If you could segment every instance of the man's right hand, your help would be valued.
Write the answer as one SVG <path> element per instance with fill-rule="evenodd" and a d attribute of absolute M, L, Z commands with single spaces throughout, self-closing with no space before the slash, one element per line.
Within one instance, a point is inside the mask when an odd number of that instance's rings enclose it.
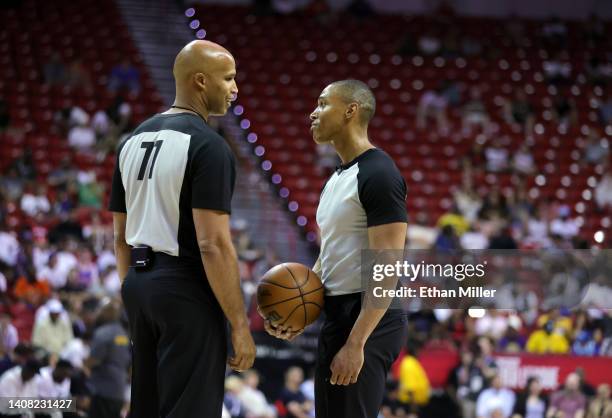
<path fill-rule="evenodd" d="M 267 332 L 271 335 L 277 338 L 289 341 L 293 340 L 296 337 L 303 333 L 304 329 L 293 331 L 291 327 L 285 327 L 281 325 L 273 325 L 269 320 L 265 319 L 264 322 L 264 327 Z"/>
<path fill-rule="evenodd" d="M 243 326 L 236 328 L 232 328 L 231 337 L 234 352 L 234 356 L 229 358 L 228 363 L 231 368 L 236 371 L 245 371 L 251 368 L 254 362 L 256 355 L 256 347 L 248 326 Z"/>

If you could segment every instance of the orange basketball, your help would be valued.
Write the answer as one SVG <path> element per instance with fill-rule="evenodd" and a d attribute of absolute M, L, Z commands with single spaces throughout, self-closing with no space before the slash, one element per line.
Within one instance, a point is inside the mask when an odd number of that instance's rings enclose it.
<path fill-rule="evenodd" d="M 270 320 L 272 325 L 290 327 L 295 331 L 300 330 L 312 323 L 318 318 L 323 307 L 324 299 L 324 288 L 320 279 L 311 269 L 304 265 L 297 263 L 283 263 L 272 268 L 264 274 L 258 286 L 257 293 L 257 301 L 260 314 L 266 319 Z"/>

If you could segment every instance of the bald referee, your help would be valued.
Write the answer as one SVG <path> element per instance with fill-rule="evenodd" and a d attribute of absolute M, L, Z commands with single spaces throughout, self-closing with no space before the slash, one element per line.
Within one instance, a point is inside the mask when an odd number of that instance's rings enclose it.
<path fill-rule="evenodd" d="M 129 321 L 133 356 L 131 418 L 182 418 L 221 417 L 226 361 L 234 370 L 245 370 L 251 367 L 255 357 L 255 346 L 249 330 L 240 287 L 236 253 L 231 241 L 229 222 L 230 206 L 235 180 L 235 159 L 227 143 L 206 123 L 210 115 L 224 115 L 237 94 L 235 60 L 225 48 L 208 41 L 194 41 L 185 46 L 176 57 L 173 72 L 176 84 L 176 99 L 170 109 L 143 122 L 118 149 L 110 203 L 114 224 L 115 246 L 120 276 L 123 280 L 122 295 Z M 234 355 L 227 359 L 226 317 L 230 324 Z"/>
<path fill-rule="evenodd" d="M 399 171 L 390 157 L 383 151 L 374 147 L 368 138 L 368 125 L 375 112 L 375 97 L 366 84 L 356 80 L 342 80 L 327 86 L 319 96 L 317 107 L 311 115 L 313 140 L 318 144 L 331 143 L 343 162 L 328 180 L 321 195 L 316 217 L 321 233 L 321 251 L 313 270 L 322 278 L 325 289 L 325 308 L 326 318 L 320 334 L 315 381 L 316 418 L 376 418 L 383 399 L 387 372 L 399 353 L 404 338 L 405 316 L 400 309 L 373 309 L 362 304 L 361 250 L 366 249 L 379 250 L 384 249 L 403 250 L 406 236 L 407 218 L 405 205 L 406 185 Z M 280 338 L 292 339 L 303 330 L 275 329 L 266 321 L 267 332 Z"/>

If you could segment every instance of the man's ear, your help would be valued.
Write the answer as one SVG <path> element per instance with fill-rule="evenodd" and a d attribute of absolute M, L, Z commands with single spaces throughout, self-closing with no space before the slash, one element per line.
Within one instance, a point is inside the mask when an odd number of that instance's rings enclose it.
<path fill-rule="evenodd" d="M 350 119 L 354 117 L 357 113 L 358 105 L 357 103 L 353 103 L 349 104 L 345 112 L 345 117 L 346 119 Z"/>
<path fill-rule="evenodd" d="M 206 88 L 207 82 L 207 76 L 203 73 L 196 73 L 194 76 L 194 81 L 197 86 L 203 89 Z"/>

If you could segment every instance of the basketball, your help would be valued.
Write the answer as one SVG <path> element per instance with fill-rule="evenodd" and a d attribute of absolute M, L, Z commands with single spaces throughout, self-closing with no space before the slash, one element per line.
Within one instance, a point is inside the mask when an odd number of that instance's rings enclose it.
<path fill-rule="evenodd" d="M 257 301 L 260 314 L 275 326 L 281 325 L 285 327 L 289 327 L 293 330 L 300 330 L 312 323 L 318 318 L 323 307 L 324 299 L 324 287 L 319 277 L 310 269 L 306 266 L 298 263 L 283 263 L 272 268 L 265 273 L 258 286 L 257 293 Z"/>

